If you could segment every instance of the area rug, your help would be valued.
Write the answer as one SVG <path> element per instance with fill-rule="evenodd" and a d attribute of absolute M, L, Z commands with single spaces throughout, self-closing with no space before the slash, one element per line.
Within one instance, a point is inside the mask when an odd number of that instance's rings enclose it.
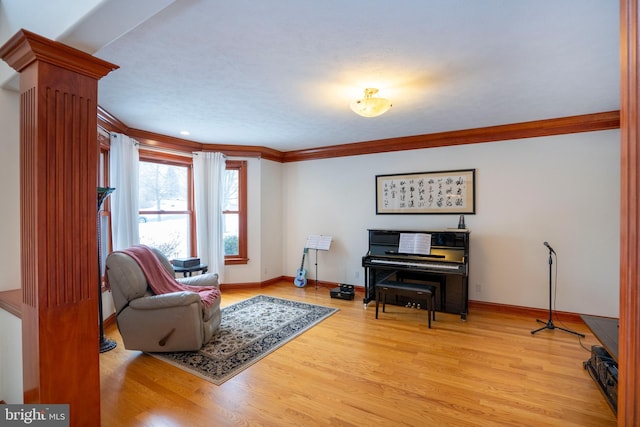
<path fill-rule="evenodd" d="M 307 330 L 338 311 L 338 309 L 262 295 L 259 295 L 222 309 L 222 320 L 219 328 L 210 341 L 199 351 L 164 353 L 148 353 L 153 356 L 218 385 L 224 382 Z"/>

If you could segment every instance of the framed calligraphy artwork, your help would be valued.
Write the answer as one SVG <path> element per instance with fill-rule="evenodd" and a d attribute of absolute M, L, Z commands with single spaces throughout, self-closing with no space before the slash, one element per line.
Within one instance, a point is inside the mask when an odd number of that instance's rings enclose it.
<path fill-rule="evenodd" d="M 376 214 L 475 214 L 475 168 L 465 170 L 457 170 L 403 174 L 376 175 Z"/>

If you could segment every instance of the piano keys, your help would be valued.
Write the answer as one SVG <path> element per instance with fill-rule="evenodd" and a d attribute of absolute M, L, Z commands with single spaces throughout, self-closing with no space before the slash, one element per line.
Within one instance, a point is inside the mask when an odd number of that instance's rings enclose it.
<path fill-rule="evenodd" d="M 365 289 L 364 306 L 375 299 L 375 285 L 385 280 L 401 281 L 407 283 L 426 283 L 438 285 L 436 300 L 439 304 L 436 308 L 440 311 L 459 313 L 462 319 L 466 320 L 468 309 L 469 230 L 450 230 L 418 231 L 369 229 L 369 250 L 362 260 L 362 265 L 365 270 Z M 429 253 L 403 253 L 399 251 L 401 233 L 428 234 L 430 239 Z"/>

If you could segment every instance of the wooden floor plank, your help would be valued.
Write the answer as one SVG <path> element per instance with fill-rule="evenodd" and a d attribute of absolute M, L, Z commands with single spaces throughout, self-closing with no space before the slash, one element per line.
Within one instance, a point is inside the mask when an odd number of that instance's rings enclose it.
<path fill-rule="evenodd" d="M 535 318 L 511 313 L 497 313 L 487 308 L 470 311 L 466 323 L 454 314 L 437 313 L 431 329 L 427 328 L 426 311 L 391 306 L 375 320 L 375 307 L 364 310 L 361 297 L 348 301 L 329 298 L 329 289 L 310 286 L 300 288 L 285 282 L 260 289 L 227 290 L 223 292 L 223 307 L 260 293 L 338 308 L 340 311 L 218 387 L 144 353 L 125 350 L 115 325 L 106 329 L 106 336 L 119 342 L 117 348 L 101 355 L 102 426 L 111 426 L 274 425 L 328 425 L 351 426 L 385 425 L 522 426 L 616 426 L 616 417 L 581 363 L 590 357 L 590 346 L 599 343 L 583 323 L 556 324 L 586 334 L 585 340 L 557 329 L 531 334 L 539 326 Z"/>

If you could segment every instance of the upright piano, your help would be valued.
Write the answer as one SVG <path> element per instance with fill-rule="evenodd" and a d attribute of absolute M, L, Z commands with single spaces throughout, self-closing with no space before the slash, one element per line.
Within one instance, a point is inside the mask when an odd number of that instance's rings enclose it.
<path fill-rule="evenodd" d="M 369 229 L 369 250 L 362 260 L 362 265 L 365 270 L 365 289 L 364 306 L 375 299 L 375 285 L 386 280 L 400 281 L 409 285 L 413 283 L 429 283 L 437 286 L 436 295 L 436 310 L 460 314 L 462 319 L 466 320 L 468 310 L 469 230 L 454 229 L 414 231 Z M 402 233 L 413 234 L 425 234 L 430 236 L 430 250 L 428 254 L 403 253 L 398 250 Z"/>

